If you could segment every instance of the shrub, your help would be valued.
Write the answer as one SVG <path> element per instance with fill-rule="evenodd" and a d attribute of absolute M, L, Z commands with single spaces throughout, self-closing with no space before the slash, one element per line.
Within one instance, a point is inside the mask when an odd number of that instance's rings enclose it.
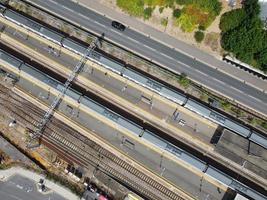
<path fill-rule="evenodd" d="M 190 85 L 190 80 L 188 79 L 186 74 L 185 73 L 181 73 L 181 75 L 179 77 L 178 81 L 180 85 L 186 88 Z"/>
<path fill-rule="evenodd" d="M 173 17 L 175 18 L 179 18 L 181 15 L 181 10 L 180 9 L 177 9 L 173 10 Z"/>
<path fill-rule="evenodd" d="M 202 40 L 204 39 L 204 33 L 201 31 L 196 31 L 194 35 L 195 40 L 199 43 L 203 41 Z"/>
<path fill-rule="evenodd" d="M 180 5 L 187 5 L 193 3 L 193 0 L 176 0 L 176 3 Z"/>
<path fill-rule="evenodd" d="M 225 101 L 221 101 L 221 106 L 224 110 L 229 111 L 230 110 L 232 106 L 229 102 Z"/>
<path fill-rule="evenodd" d="M 163 18 L 162 20 L 161 18 L 161 25 L 165 26 L 166 27 L 168 23 L 168 19 L 167 18 Z"/>
<path fill-rule="evenodd" d="M 180 25 L 181 29 L 185 32 L 192 32 L 196 27 L 197 26 L 192 19 L 192 17 L 191 16 L 186 14 L 182 14 L 176 21 L 177 25 Z"/>
<path fill-rule="evenodd" d="M 144 19 L 146 19 L 146 20 L 150 18 L 152 16 L 153 8 L 152 7 L 148 7 L 144 9 Z"/>
<path fill-rule="evenodd" d="M 204 31 L 206 30 L 206 27 L 203 25 L 199 25 L 198 28 L 199 30 Z"/>
<path fill-rule="evenodd" d="M 164 7 L 160 7 L 159 10 L 160 13 L 162 13 L 164 9 Z"/>
<path fill-rule="evenodd" d="M 133 16 L 137 16 L 139 17 L 143 16 L 144 10 L 144 1 L 142 0 L 117 0 L 116 2 L 118 7 L 120 7 L 120 8 L 128 13 Z"/>

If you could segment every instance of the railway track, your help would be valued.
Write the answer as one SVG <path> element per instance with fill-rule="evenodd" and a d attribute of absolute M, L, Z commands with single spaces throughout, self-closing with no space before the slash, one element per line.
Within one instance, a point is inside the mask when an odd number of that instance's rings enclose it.
<path fill-rule="evenodd" d="M 56 119 L 52 118 L 51 122 L 47 125 L 42 138 L 43 143 L 58 151 L 67 158 L 85 167 L 89 165 L 95 166 L 100 170 L 112 177 L 124 183 L 129 187 L 133 188 L 149 199 L 176 200 L 184 200 L 179 195 L 165 186 L 139 170 L 130 164 L 116 156 L 91 140 L 80 134 L 70 127 Z M 45 111 L 32 105 L 31 103 L 15 94 L 11 91 L 0 86 L 0 106 L 5 107 L 6 111 L 10 112 L 12 116 L 25 125 L 30 129 L 34 130 Z"/>

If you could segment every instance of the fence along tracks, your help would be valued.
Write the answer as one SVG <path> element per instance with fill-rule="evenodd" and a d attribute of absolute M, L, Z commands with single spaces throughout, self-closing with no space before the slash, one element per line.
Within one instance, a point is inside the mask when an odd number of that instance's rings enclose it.
<path fill-rule="evenodd" d="M 74 162 L 78 162 L 86 167 L 88 165 L 96 166 L 102 171 L 140 192 L 149 199 L 176 200 L 185 200 L 181 196 L 139 170 L 134 167 L 129 163 L 121 159 L 109 151 L 108 151 L 93 141 L 80 134 L 70 127 L 56 119 L 52 117 L 52 121 L 47 125 L 42 138 L 43 141 L 51 144 L 55 148 L 68 155 L 68 158 L 72 158 Z M 0 86 L 0 106 L 4 106 L 7 111 L 12 113 L 15 118 L 22 123 L 27 125 L 30 129 L 36 128 L 35 127 L 45 112 L 28 101 L 22 98 L 11 91 Z"/>

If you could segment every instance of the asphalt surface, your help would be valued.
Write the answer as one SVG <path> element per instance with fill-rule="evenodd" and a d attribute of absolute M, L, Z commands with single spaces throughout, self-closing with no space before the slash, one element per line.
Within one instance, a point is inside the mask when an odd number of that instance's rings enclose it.
<path fill-rule="evenodd" d="M 47 194 L 43 194 L 41 193 L 37 190 L 37 186 L 35 182 L 19 175 L 15 175 L 10 178 L 6 181 L 4 182 L 0 182 L 0 199 L 3 200 L 64 200 L 66 199 L 57 194 L 52 191 L 48 192 Z"/>
<path fill-rule="evenodd" d="M 29 165 L 34 164 L 28 157 L 23 154 L 12 145 L 5 139 L 1 136 L 0 137 L 0 149 L 4 150 L 4 151 L 9 157 L 15 161 L 20 161 L 24 163 Z"/>
<path fill-rule="evenodd" d="M 203 63 L 162 44 L 152 39 L 129 28 L 127 28 L 123 33 L 115 29 L 111 28 L 111 20 L 86 8 L 68 0 L 49 0 L 45 1 L 41 0 L 26 0 L 30 2 L 37 4 L 48 11 L 60 17 L 61 17 L 81 26 L 89 31 L 92 31 L 99 34 L 105 33 L 105 38 L 114 42 L 155 62 L 177 73 L 186 73 L 189 77 L 205 86 L 226 96 L 233 99 L 238 102 L 266 115 L 267 115 L 267 95 L 251 86 L 229 76 Z"/>

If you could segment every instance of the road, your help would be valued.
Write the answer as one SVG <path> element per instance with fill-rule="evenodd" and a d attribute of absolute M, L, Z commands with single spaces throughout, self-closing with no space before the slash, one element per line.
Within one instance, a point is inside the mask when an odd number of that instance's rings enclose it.
<path fill-rule="evenodd" d="M 213 90 L 228 97 L 265 115 L 267 115 L 267 95 L 251 86 L 242 82 L 211 67 L 210 66 L 160 43 L 134 30 L 127 28 L 124 32 L 120 32 L 110 27 L 111 19 L 105 17 L 80 5 L 68 0 L 49 0 L 45 1 L 39 0 L 26 0 L 38 5 L 52 13 L 60 17 L 61 17 L 81 26 L 89 31 L 92 31 L 98 34 L 105 33 L 105 38 L 114 42 L 165 67 L 174 72 L 179 73 L 184 72 L 192 79 Z"/>
<path fill-rule="evenodd" d="M 46 194 L 42 193 L 41 193 L 37 190 L 37 186 L 36 182 L 32 181 L 33 180 L 27 178 L 20 175 L 14 175 L 4 182 L 0 182 L 0 193 L 1 197 L 0 199 L 7 200 L 30 200 L 28 199 L 37 200 L 63 200 L 67 200 L 56 193 L 49 189 L 50 191 L 46 192 Z"/>
<path fill-rule="evenodd" d="M 68 189 L 49 180 L 44 178 L 44 176 L 34 172 L 18 167 L 13 167 L 4 170 L 0 170 L 0 199 L 7 200 L 65 200 L 76 200 L 81 199 L 74 194 Z M 44 179 L 45 189 L 42 193 L 38 191 L 38 187 L 36 183 L 42 178 Z"/>

